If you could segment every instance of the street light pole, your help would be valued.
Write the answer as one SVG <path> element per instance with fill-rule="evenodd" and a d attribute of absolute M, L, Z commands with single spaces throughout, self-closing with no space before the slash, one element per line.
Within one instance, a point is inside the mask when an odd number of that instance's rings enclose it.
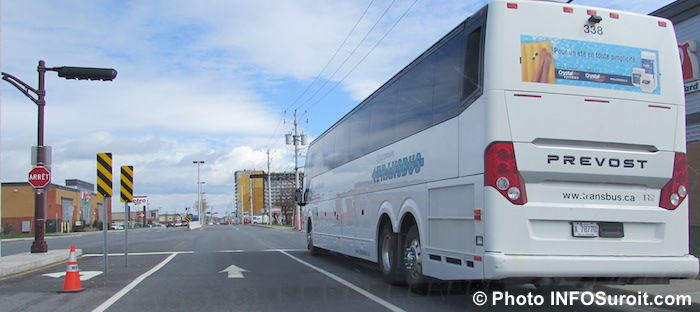
<path fill-rule="evenodd" d="M 110 81 L 117 77 L 117 70 L 106 68 L 64 67 L 47 68 L 44 61 L 40 60 L 37 67 L 38 75 L 38 89 L 33 88 L 24 82 L 12 75 L 2 72 L 2 79 L 13 85 L 34 102 L 38 108 L 37 145 L 36 162 L 34 166 L 45 167 L 50 171 L 50 159 L 47 155 L 49 151 L 44 145 L 44 108 L 46 103 L 45 98 L 46 93 L 45 88 L 45 75 L 46 71 L 53 71 L 57 72 L 59 77 L 71 79 L 85 80 L 83 79 Z M 43 188 L 36 188 L 35 201 L 35 218 L 34 223 L 35 239 L 31 246 L 31 253 L 44 253 L 48 251 L 48 247 L 45 240 L 46 196 Z"/>
<path fill-rule="evenodd" d="M 204 163 L 204 161 L 193 161 L 193 163 L 197 164 L 197 179 L 198 191 L 197 195 L 198 207 L 198 212 L 201 225 L 202 226 L 204 226 L 205 218 L 203 215 L 202 211 L 202 207 L 201 198 L 202 200 L 201 193 L 201 186 L 202 182 L 200 182 L 200 165 Z"/>
<path fill-rule="evenodd" d="M 37 97 L 38 114 L 37 147 L 36 166 L 43 166 L 48 167 L 50 172 L 50 164 L 46 164 L 44 144 L 44 126 L 45 116 L 44 111 L 45 105 L 45 75 L 46 69 L 44 60 L 40 60 L 38 67 L 38 84 Z M 31 253 L 44 253 L 48 251 L 48 247 L 46 243 L 44 235 L 45 231 L 46 203 L 46 195 L 43 189 L 37 189 L 35 197 L 35 239 L 31 246 Z"/>

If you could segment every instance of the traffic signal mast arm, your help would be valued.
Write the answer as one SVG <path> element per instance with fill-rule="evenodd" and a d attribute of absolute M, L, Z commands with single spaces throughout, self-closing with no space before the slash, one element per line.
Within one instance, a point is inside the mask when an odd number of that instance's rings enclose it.
<path fill-rule="evenodd" d="M 35 89 L 13 75 L 2 72 L 2 79 L 8 82 L 14 86 L 29 98 L 37 105 L 45 105 L 44 97 L 46 93 L 43 87 L 44 73 L 47 71 L 54 71 L 58 73 L 58 76 L 67 79 L 90 80 L 95 80 L 110 81 L 116 78 L 117 72 L 115 69 L 107 68 L 70 67 L 66 66 L 49 68 L 45 67 L 45 63 L 43 60 L 39 62 L 37 69 L 39 73 L 39 90 Z M 32 93 L 37 96 L 32 96 Z"/>
<path fill-rule="evenodd" d="M 24 82 L 12 75 L 2 72 L 2 79 L 8 82 L 14 86 L 32 100 L 35 104 L 40 105 L 39 100 L 39 91 L 33 88 Z M 35 96 L 36 94 L 36 98 L 31 94 L 32 92 Z M 46 92 L 42 90 L 44 93 Z M 44 104 L 46 103 L 41 103 Z"/>

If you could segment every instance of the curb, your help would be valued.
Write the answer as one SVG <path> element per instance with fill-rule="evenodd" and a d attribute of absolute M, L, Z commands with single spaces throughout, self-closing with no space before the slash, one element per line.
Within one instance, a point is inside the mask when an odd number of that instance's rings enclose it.
<path fill-rule="evenodd" d="M 296 230 L 292 227 L 285 227 L 270 225 L 263 224 L 259 224 L 255 223 L 257 224 L 246 224 L 249 225 L 255 226 L 257 227 L 273 229 L 284 231 L 289 231 L 298 232 L 302 232 L 297 230 Z"/>
<path fill-rule="evenodd" d="M 0 278 L 40 268 L 48 265 L 67 261 L 69 254 L 69 249 L 60 249 L 58 250 L 51 250 L 45 253 L 24 253 L 10 256 L 0 257 Z M 76 249 L 76 256 L 82 255 L 82 249 Z"/>

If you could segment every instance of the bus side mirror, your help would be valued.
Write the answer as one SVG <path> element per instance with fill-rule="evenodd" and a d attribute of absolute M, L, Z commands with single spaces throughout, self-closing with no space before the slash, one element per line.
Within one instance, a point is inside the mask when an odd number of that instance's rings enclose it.
<path fill-rule="evenodd" d="M 295 197 L 296 201 L 299 206 L 305 206 L 306 204 L 306 198 L 308 194 L 308 189 L 306 192 L 302 193 L 302 189 L 296 189 L 295 192 Z"/>

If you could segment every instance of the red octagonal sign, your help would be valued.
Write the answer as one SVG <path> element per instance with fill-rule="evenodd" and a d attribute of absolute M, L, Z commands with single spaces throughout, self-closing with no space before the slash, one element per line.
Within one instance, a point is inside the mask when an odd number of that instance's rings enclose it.
<path fill-rule="evenodd" d="M 45 167 L 35 167 L 28 173 L 28 182 L 35 188 L 43 188 L 49 183 L 51 178 L 50 173 Z"/>

